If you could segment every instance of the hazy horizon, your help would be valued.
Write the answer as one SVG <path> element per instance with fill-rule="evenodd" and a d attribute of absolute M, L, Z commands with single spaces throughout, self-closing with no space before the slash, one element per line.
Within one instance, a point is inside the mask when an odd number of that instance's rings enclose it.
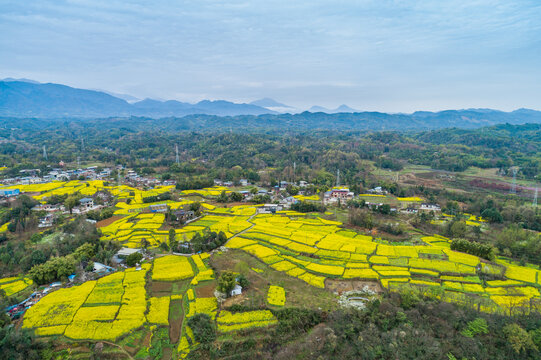
<path fill-rule="evenodd" d="M 7 56 L 0 57 L 0 78 L 24 78 L 88 89 L 99 89 L 137 97 L 195 102 L 205 99 L 247 103 L 265 96 L 302 110 L 317 105 L 332 109 L 344 104 L 361 111 L 401 112 L 408 113 L 419 110 L 435 111 L 450 109 L 489 108 L 509 111 L 521 108 L 540 109 L 541 71 L 541 4 L 534 1 L 505 2 L 501 1 L 426 1 L 415 3 L 365 1 L 355 2 L 219 2 L 215 1 L 170 3 L 165 0 L 151 3 L 133 1 L 41 1 L 37 3 L 7 1 L 0 4 L 1 32 L 0 45 Z"/>

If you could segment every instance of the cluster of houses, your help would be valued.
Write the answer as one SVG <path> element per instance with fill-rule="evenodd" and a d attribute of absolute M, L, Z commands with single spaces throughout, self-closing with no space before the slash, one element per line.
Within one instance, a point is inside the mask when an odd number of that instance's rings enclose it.
<path fill-rule="evenodd" d="M 52 226 L 54 221 L 58 216 L 60 214 L 67 213 L 67 210 L 63 204 L 38 204 L 31 209 L 34 211 L 45 211 L 47 214 L 39 219 L 38 228 L 46 228 Z M 92 210 L 96 210 L 100 209 L 104 207 L 103 205 L 96 205 L 93 198 L 86 197 L 79 200 L 79 205 L 72 209 L 72 213 L 77 214 L 83 214 L 87 212 Z"/>
<path fill-rule="evenodd" d="M 127 175 L 122 179 L 130 185 L 137 187 L 145 186 L 148 187 L 154 187 L 160 185 L 167 186 L 172 185 L 176 185 L 176 180 L 161 180 L 154 177 L 150 177 L 142 176 L 138 174 L 133 170 L 128 170 Z"/>
<path fill-rule="evenodd" d="M 105 180 L 110 178 L 113 169 L 109 168 L 102 169 L 98 172 L 98 166 L 92 166 L 80 169 L 67 170 L 63 168 L 64 162 L 59 162 L 60 168 L 54 168 L 45 175 L 41 176 L 41 169 L 25 169 L 20 171 L 21 176 L 10 178 L 6 178 L 2 180 L 2 184 L 11 185 L 23 185 L 44 183 L 52 181 L 68 181 L 77 179 L 82 177 L 87 180 Z M 175 180 L 161 180 L 151 177 L 140 176 L 134 170 L 128 170 L 127 175 L 123 177 L 123 180 L 134 186 L 142 186 L 173 185 L 177 184 Z M 123 165 L 117 165 L 116 170 L 123 170 Z"/>
<path fill-rule="evenodd" d="M 14 178 L 7 178 L 2 180 L 2 184 L 18 184 L 23 185 L 44 183 L 57 180 L 58 181 L 65 181 L 74 180 L 81 177 L 91 180 L 101 180 L 109 177 L 111 173 L 111 168 L 106 168 L 97 173 L 98 166 L 93 166 L 81 169 L 66 170 L 62 168 L 54 168 L 45 175 L 41 176 L 41 169 L 27 169 L 19 171 L 22 175 Z M 62 162 L 58 165 L 63 166 Z"/>

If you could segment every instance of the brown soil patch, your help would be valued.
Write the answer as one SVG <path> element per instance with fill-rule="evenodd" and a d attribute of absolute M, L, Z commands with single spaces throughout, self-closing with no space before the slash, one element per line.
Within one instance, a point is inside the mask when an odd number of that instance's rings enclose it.
<path fill-rule="evenodd" d="M 177 343 L 180 339 L 182 326 L 183 314 L 181 313 L 175 314 L 170 313 L 169 320 L 169 335 L 171 343 Z M 171 301 L 170 308 L 173 309 L 178 309 L 182 312 L 182 301 L 178 299 Z"/>
<path fill-rule="evenodd" d="M 96 223 L 96 227 L 99 228 L 107 226 L 118 220 L 122 219 L 123 217 L 124 216 L 115 215 L 117 216 L 113 216 L 107 219 L 102 220 Z"/>
<path fill-rule="evenodd" d="M 215 295 L 214 294 L 215 285 L 213 281 L 212 283 L 202 286 L 195 287 L 196 297 L 200 298 L 207 297 L 212 297 Z"/>
<path fill-rule="evenodd" d="M 224 307 L 226 308 L 236 304 L 240 304 L 244 301 L 246 297 L 246 293 L 242 293 L 241 295 L 234 296 L 227 299 L 222 303 L 222 307 Z"/>
<path fill-rule="evenodd" d="M 147 348 L 150 347 L 151 336 L 152 334 L 151 332 L 147 332 L 142 342 L 142 345 Z"/>
<path fill-rule="evenodd" d="M 361 291 L 366 286 L 371 290 L 377 293 L 383 293 L 384 291 L 379 282 L 375 281 L 351 280 L 341 280 L 327 279 L 325 283 L 327 289 L 340 295 L 344 292 L 349 291 Z"/>
<path fill-rule="evenodd" d="M 172 291 L 173 283 L 169 282 L 161 282 L 153 281 L 151 287 L 151 292 L 153 296 L 156 296 L 161 293 L 161 294 L 168 295 L 166 294 L 171 294 Z"/>
<path fill-rule="evenodd" d="M 123 347 L 125 351 L 129 353 L 131 356 L 135 355 L 138 351 L 138 349 L 127 345 L 126 345 Z"/>

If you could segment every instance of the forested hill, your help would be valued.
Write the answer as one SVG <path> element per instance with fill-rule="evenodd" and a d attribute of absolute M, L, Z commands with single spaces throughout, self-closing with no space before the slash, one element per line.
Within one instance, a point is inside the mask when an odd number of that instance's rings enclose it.
<path fill-rule="evenodd" d="M 222 117 L 211 115 L 190 115 L 182 117 L 166 117 L 158 119 L 143 117 L 114 117 L 94 119 L 61 118 L 57 119 L 0 118 L 0 127 L 18 127 L 27 125 L 33 128 L 40 128 L 59 125 L 57 122 L 70 123 L 74 126 L 96 126 L 103 129 L 112 128 L 123 128 L 135 131 L 158 130 L 178 132 L 187 131 L 211 132 L 216 131 L 255 131 L 332 130 L 336 131 L 351 130 L 371 130 L 375 131 L 388 130 L 424 130 L 452 128 L 472 129 L 501 124 L 512 124 L 516 125 L 528 123 L 541 124 L 541 112 L 523 109 L 509 112 L 479 109 L 469 110 L 451 110 L 439 112 L 418 112 L 411 114 L 391 114 L 376 112 L 342 113 L 333 114 L 304 112 L 299 114 L 285 114 L 243 115 Z M 75 125 L 83 120 L 84 124 Z"/>

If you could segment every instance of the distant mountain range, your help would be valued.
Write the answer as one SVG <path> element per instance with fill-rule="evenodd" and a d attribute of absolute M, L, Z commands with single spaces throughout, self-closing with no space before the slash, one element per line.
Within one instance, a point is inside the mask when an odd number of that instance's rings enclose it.
<path fill-rule="evenodd" d="M 43 84 L 25 79 L 5 79 L 0 82 L 0 116 L 19 117 L 54 118 L 76 117 L 81 118 L 88 118 L 122 116 L 145 116 L 155 118 L 174 116 L 184 116 L 194 114 L 202 114 L 224 116 L 274 114 L 278 113 L 263 107 L 251 104 L 238 104 L 222 100 L 214 101 L 204 100 L 195 104 L 186 103 L 173 100 L 161 101 L 148 99 L 134 102 L 138 99 L 124 95 L 120 95 L 123 99 L 102 91 L 78 89 L 63 85 L 49 83 Z"/>
<path fill-rule="evenodd" d="M 351 113 L 360 112 L 357 110 L 353 109 L 348 106 L 344 104 L 341 105 L 335 109 L 328 109 L 324 107 L 318 106 L 313 106 L 307 111 L 312 112 L 321 112 L 330 114 L 339 113 Z"/>
<path fill-rule="evenodd" d="M 172 100 L 164 101 L 152 99 L 141 100 L 131 95 L 115 93 L 97 89 L 79 89 L 60 84 L 46 83 L 40 83 L 34 80 L 26 79 L 6 78 L 0 81 L 0 116 L 50 118 L 74 117 L 87 118 L 121 116 L 145 116 L 155 118 L 171 116 L 182 116 L 198 114 L 225 116 L 274 114 L 285 113 L 299 113 L 303 111 L 269 98 L 260 99 L 247 104 L 240 104 L 222 100 L 213 101 L 205 100 L 194 104 Z M 327 113 L 356 112 L 346 105 L 342 105 L 336 109 L 331 110 L 321 107 L 315 106 L 309 111 Z"/>
<path fill-rule="evenodd" d="M 521 109 L 510 112 L 487 109 L 450 110 L 437 112 L 418 111 L 412 114 L 392 114 L 377 112 L 359 112 L 345 105 L 332 109 L 315 106 L 304 112 L 269 98 L 260 99 L 248 104 L 240 104 L 222 100 L 212 101 L 204 100 L 194 104 L 173 100 L 165 101 L 149 99 L 142 100 L 126 95 L 107 93 L 103 91 L 78 89 L 63 85 L 49 83 L 45 84 L 26 79 L 9 79 L 0 80 L 0 116 L 5 118 L 72 119 L 92 119 L 115 118 L 119 121 L 139 119 L 160 119 L 160 122 L 151 122 L 153 127 L 163 124 L 180 129 L 215 129 L 227 127 L 261 129 L 301 129 L 372 130 L 422 130 L 454 127 L 463 128 L 476 128 L 507 123 L 517 125 L 527 123 L 541 123 L 541 112 L 527 109 Z"/>
<path fill-rule="evenodd" d="M 278 102 L 273 99 L 269 98 L 264 98 L 257 100 L 250 103 L 250 104 L 266 108 L 267 109 L 280 113 L 298 113 L 302 111 L 300 110 L 285 104 L 281 103 Z"/>

